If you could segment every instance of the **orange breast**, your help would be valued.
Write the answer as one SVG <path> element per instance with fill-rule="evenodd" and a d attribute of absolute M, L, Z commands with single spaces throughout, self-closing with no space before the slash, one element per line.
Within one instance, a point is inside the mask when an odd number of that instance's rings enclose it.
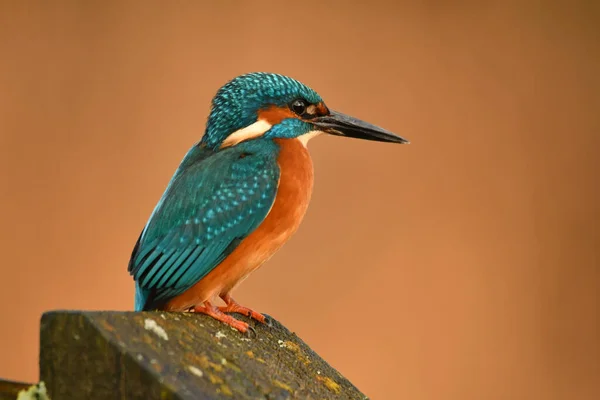
<path fill-rule="evenodd" d="M 208 300 L 217 295 L 230 292 L 253 271 L 259 267 L 273 255 L 293 234 L 299 226 L 306 212 L 311 196 L 313 184 L 313 170 L 312 161 L 306 147 L 297 139 L 275 139 L 280 147 L 278 161 L 280 172 L 280 178 L 276 197 L 273 205 L 268 215 L 260 226 L 238 245 L 236 249 L 222 262 L 206 276 L 187 291 L 171 300 L 166 306 L 166 310 L 184 310 Z"/>

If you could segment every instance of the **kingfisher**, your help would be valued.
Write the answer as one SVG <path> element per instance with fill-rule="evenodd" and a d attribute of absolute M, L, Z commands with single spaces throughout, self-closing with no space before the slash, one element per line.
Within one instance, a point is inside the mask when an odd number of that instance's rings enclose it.
<path fill-rule="evenodd" d="M 240 313 L 267 325 L 270 321 L 266 316 L 236 302 L 232 297 L 233 290 L 266 261 L 296 232 L 307 210 L 313 187 L 313 164 L 306 146 L 310 139 L 323 134 L 401 144 L 409 141 L 379 127 L 328 108 L 319 94 L 301 82 L 280 74 L 256 72 L 239 76 L 229 81 L 218 90 L 213 100 L 203 136 L 186 154 L 172 177 L 135 244 L 127 269 L 135 282 L 135 310 L 189 311 L 206 314 L 246 334 L 255 332 L 249 324 L 229 314 Z M 224 306 L 214 305 L 218 295 L 223 300 Z"/>

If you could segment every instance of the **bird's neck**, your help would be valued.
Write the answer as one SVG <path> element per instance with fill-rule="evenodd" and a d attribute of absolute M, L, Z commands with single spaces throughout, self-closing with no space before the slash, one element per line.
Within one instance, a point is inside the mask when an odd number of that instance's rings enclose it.
<path fill-rule="evenodd" d="M 296 171 L 302 174 L 310 175 L 310 179 L 312 183 L 313 169 L 312 160 L 306 146 L 306 141 L 299 138 L 294 138 L 286 139 L 278 138 L 273 140 L 278 146 L 280 150 L 277 160 L 281 169 L 288 171 Z"/>
<path fill-rule="evenodd" d="M 280 178 L 278 196 L 287 193 L 294 196 L 299 196 L 302 200 L 297 206 L 303 215 L 312 194 L 314 176 L 312 159 L 304 143 L 298 138 L 290 139 L 273 139 L 280 149 L 277 160 L 280 170 Z"/>

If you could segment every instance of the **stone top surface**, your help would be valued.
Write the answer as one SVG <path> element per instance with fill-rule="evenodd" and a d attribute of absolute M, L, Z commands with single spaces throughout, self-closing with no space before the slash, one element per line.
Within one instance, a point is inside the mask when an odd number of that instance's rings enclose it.
<path fill-rule="evenodd" d="M 253 321 L 249 323 L 256 329 L 256 337 L 249 337 L 205 315 L 189 313 L 147 312 L 85 312 L 55 311 L 43 314 L 41 331 L 40 374 L 53 400 L 73 398 L 101 399 L 105 398 L 218 399 L 368 399 L 359 390 L 315 353 L 300 339 L 275 320 L 270 327 Z M 235 314 L 237 318 L 248 322 L 248 318 Z"/>

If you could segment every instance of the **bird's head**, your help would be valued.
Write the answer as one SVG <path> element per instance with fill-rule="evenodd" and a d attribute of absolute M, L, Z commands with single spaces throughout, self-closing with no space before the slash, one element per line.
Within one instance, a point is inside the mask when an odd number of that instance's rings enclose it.
<path fill-rule="evenodd" d="M 310 138 L 321 133 L 385 142 L 408 143 L 408 141 L 386 130 L 357 119 L 329 109 L 318 94 L 311 88 L 291 78 L 282 75 L 269 73 L 251 73 L 236 77 L 219 89 L 212 102 L 212 107 L 207 123 L 206 132 L 201 141 L 202 145 L 214 149 L 229 147 L 241 142 L 261 137 L 268 138 L 299 138 L 305 142 Z"/>

